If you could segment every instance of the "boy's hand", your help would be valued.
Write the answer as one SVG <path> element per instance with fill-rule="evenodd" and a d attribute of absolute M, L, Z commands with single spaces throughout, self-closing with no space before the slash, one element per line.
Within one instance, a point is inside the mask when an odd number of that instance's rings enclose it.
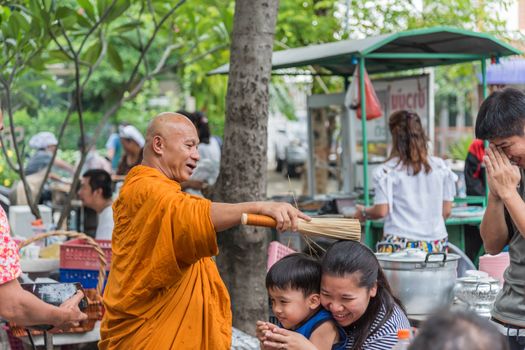
<path fill-rule="evenodd" d="M 316 350 L 316 347 L 307 339 L 301 334 L 296 332 L 277 327 L 274 327 L 271 331 L 267 331 L 265 335 L 267 339 L 264 343 L 264 349 L 291 350 Z"/>
<path fill-rule="evenodd" d="M 265 335 L 266 332 L 271 331 L 279 327 L 269 322 L 259 321 L 257 321 L 256 326 L 256 336 L 259 341 L 261 346 L 261 350 L 270 350 L 272 349 L 264 345 L 264 343 L 267 339 Z"/>
<path fill-rule="evenodd" d="M 261 342 L 264 342 L 266 339 L 265 335 L 264 335 L 266 331 L 270 330 L 270 327 L 268 326 L 268 322 L 261 321 L 257 321 L 256 324 L 256 335 L 257 339 Z"/>

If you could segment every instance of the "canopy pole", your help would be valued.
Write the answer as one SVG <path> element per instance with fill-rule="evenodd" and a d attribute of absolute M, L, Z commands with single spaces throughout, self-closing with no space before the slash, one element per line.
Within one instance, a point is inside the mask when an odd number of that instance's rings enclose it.
<path fill-rule="evenodd" d="M 367 134 L 366 117 L 367 113 L 366 108 L 365 77 L 365 58 L 361 55 L 359 58 L 359 73 L 360 95 L 361 118 L 362 130 L 362 143 L 363 165 L 363 176 L 364 198 L 364 204 L 366 208 L 370 205 L 369 195 L 368 162 L 368 147 Z M 373 242 L 370 232 L 370 222 L 367 218 L 365 221 L 365 243 L 372 248 Z"/>
<path fill-rule="evenodd" d="M 484 57 L 481 61 L 482 79 L 482 87 L 483 99 L 486 99 L 488 95 L 488 91 L 486 73 L 487 73 L 486 64 L 486 60 Z M 485 197 L 484 206 L 486 206 L 488 202 L 489 186 L 488 188 L 487 174 L 485 170 Z M 488 140 L 484 140 L 484 148 L 488 148 L 489 144 Z"/>

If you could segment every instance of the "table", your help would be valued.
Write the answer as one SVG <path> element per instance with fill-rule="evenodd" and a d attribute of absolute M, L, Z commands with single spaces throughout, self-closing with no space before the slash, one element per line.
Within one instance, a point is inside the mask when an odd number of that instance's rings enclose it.
<path fill-rule="evenodd" d="M 81 333 L 74 333 L 52 334 L 54 346 L 74 344 L 79 344 L 93 342 L 100 340 L 100 321 L 97 321 L 94 326 L 93 330 L 87 332 Z M 44 346 L 44 335 L 38 336 L 32 336 L 36 346 Z M 20 339 L 26 344 L 31 345 L 30 341 L 28 337 L 20 337 Z"/>

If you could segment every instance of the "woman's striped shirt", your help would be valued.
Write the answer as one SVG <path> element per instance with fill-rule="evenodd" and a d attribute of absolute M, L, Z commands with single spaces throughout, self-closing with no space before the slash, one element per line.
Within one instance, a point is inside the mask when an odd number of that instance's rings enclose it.
<path fill-rule="evenodd" d="M 397 343 L 397 331 L 400 329 L 410 329 L 411 327 L 407 317 L 399 306 L 395 305 L 393 312 L 383 325 L 378 329 L 376 329 L 386 313 L 384 306 L 374 321 L 371 328 L 371 335 L 365 341 L 361 348 L 356 350 L 391 350 L 393 346 Z M 347 350 L 353 350 L 354 336 L 350 330 L 348 333 L 348 337 Z"/>

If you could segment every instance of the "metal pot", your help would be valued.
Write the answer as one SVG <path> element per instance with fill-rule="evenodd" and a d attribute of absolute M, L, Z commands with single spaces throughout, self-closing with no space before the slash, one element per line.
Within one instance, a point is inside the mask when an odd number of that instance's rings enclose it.
<path fill-rule="evenodd" d="M 460 300 L 468 305 L 471 310 L 483 316 L 489 316 L 494 302 L 501 288 L 500 289 L 499 281 L 491 277 L 466 276 L 468 277 L 464 277 L 458 278 L 454 287 L 454 295 Z"/>
<path fill-rule="evenodd" d="M 436 309 L 449 306 L 453 300 L 453 289 L 457 276 L 457 265 L 460 258 L 457 254 L 435 253 L 428 253 L 418 249 L 406 249 L 398 252 L 386 254 L 382 253 L 376 254 L 377 257 L 395 296 L 399 298 L 405 307 L 407 315 L 429 315 Z"/>

